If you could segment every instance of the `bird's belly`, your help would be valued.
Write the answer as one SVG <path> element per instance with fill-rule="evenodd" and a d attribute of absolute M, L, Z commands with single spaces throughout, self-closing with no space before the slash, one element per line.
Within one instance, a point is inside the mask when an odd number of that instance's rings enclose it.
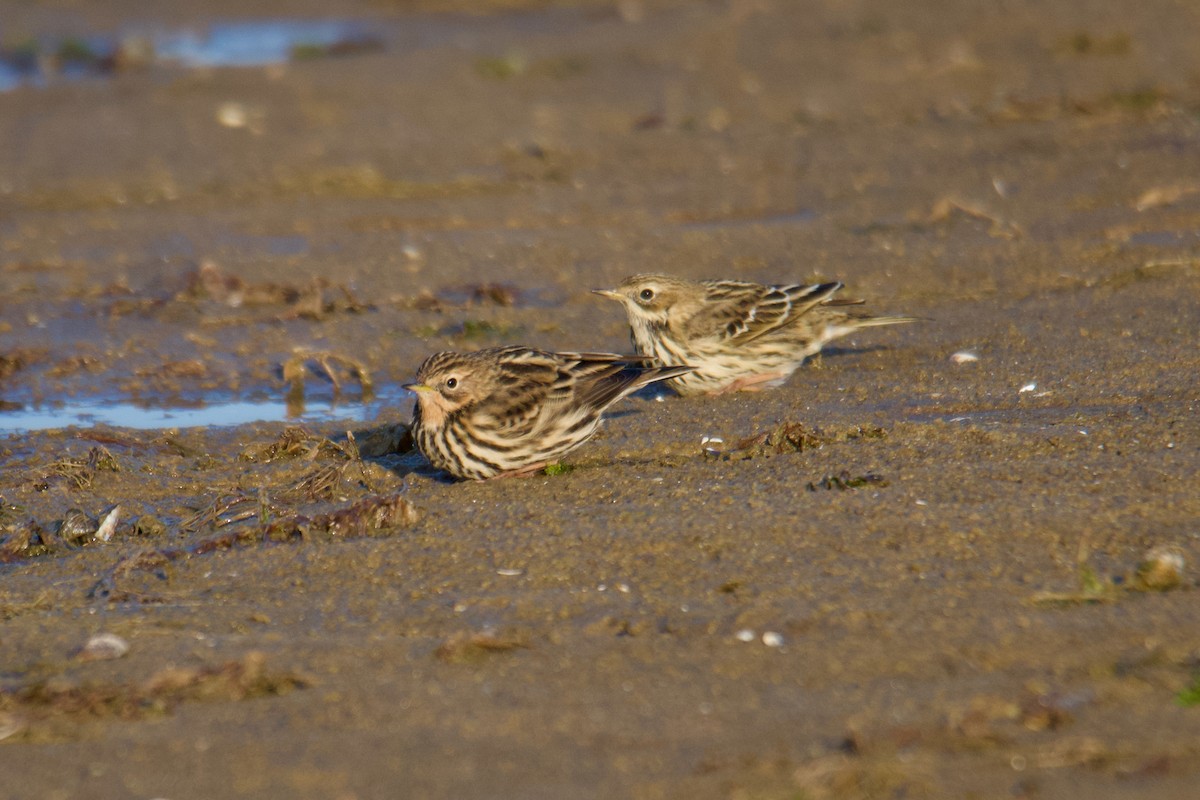
<path fill-rule="evenodd" d="M 758 388 L 772 388 L 783 384 L 800 365 L 804 359 L 780 355 L 776 357 L 764 356 L 752 359 L 747 353 L 698 355 L 690 364 L 696 367 L 696 371 L 671 379 L 670 384 L 682 395 L 719 393 L 736 382 L 759 376 L 773 376 L 758 383 Z"/>

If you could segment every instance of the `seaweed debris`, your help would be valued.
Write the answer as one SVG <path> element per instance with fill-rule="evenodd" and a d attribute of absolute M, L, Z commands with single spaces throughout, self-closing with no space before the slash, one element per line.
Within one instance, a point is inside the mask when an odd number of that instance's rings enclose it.
<path fill-rule="evenodd" d="M 193 702 L 239 701 L 259 697 L 280 695 L 310 686 L 312 680 L 295 672 L 268 669 L 265 654 L 252 650 L 239 659 L 209 666 L 167 666 L 140 683 L 71 683 L 59 678 L 41 680 L 22 686 L 0 688 L 0 718 L 7 720 L 8 741 L 39 739 L 73 733 L 81 719 L 115 719 L 136 720 L 169 714 L 182 703 Z"/>
<path fill-rule="evenodd" d="M 485 659 L 488 655 L 529 648 L 529 644 L 522 636 L 501 636 L 495 633 L 486 631 L 477 633 L 457 635 L 449 638 L 436 648 L 434 652 L 435 657 L 444 662 L 457 664 L 476 663 Z"/>
<path fill-rule="evenodd" d="M 730 449 L 722 450 L 707 447 L 705 455 L 723 460 L 742 460 L 766 456 L 803 452 L 807 450 L 819 449 L 828 442 L 827 438 L 807 428 L 802 422 L 785 422 L 769 431 L 751 436 L 738 441 Z"/>
<path fill-rule="evenodd" d="M 888 486 L 888 481 L 880 475 L 873 473 L 868 473 L 856 476 L 852 476 L 848 470 L 843 470 L 835 475 L 827 475 L 818 481 L 807 483 L 807 490 L 814 492 L 821 490 L 837 490 L 841 491 L 869 486 L 884 487 Z"/>

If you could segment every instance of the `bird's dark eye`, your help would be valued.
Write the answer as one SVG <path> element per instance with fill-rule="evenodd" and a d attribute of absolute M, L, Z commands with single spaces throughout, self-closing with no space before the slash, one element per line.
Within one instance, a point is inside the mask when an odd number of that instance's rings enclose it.
<path fill-rule="evenodd" d="M 647 288 L 640 292 L 639 296 L 642 301 L 649 301 L 653 299 L 655 293 L 654 293 L 653 289 Z"/>
<path fill-rule="evenodd" d="M 449 377 L 451 378 L 446 379 L 445 384 L 446 388 L 453 390 L 457 387 L 458 383 L 458 379 L 454 377 Z"/>

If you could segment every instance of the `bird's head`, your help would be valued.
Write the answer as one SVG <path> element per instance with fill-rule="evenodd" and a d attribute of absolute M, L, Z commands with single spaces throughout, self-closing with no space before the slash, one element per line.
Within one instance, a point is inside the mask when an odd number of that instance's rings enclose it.
<path fill-rule="evenodd" d="M 418 370 L 415 382 L 404 384 L 403 388 L 415 394 L 424 423 L 438 425 L 452 414 L 480 400 L 490 392 L 488 371 L 485 363 L 466 354 L 447 351 L 435 354 L 426 359 Z"/>
<path fill-rule="evenodd" d="M 702 287 L 690 281 L 665 275 L 644 274 L 628 277 L 614 289 L 596 289 L 593 293 L 621 302 L 626 310 L 631 322 L 642 322 L 659 326 L 666 326 L 673 316 L 692 313 L 693 307 L 700 307 L 704 293 Z"/>

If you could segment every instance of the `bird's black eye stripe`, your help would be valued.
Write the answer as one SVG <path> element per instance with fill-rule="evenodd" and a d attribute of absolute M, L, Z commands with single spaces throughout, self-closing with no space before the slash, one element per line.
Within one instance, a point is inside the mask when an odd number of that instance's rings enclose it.
<path fill-rule="evenodd" d="M 651 288 L 646 288 L 641 291 L 639 296 L 641 300 L 646 301 L 652 300 L 654 296 L 654 292 Z"/>

